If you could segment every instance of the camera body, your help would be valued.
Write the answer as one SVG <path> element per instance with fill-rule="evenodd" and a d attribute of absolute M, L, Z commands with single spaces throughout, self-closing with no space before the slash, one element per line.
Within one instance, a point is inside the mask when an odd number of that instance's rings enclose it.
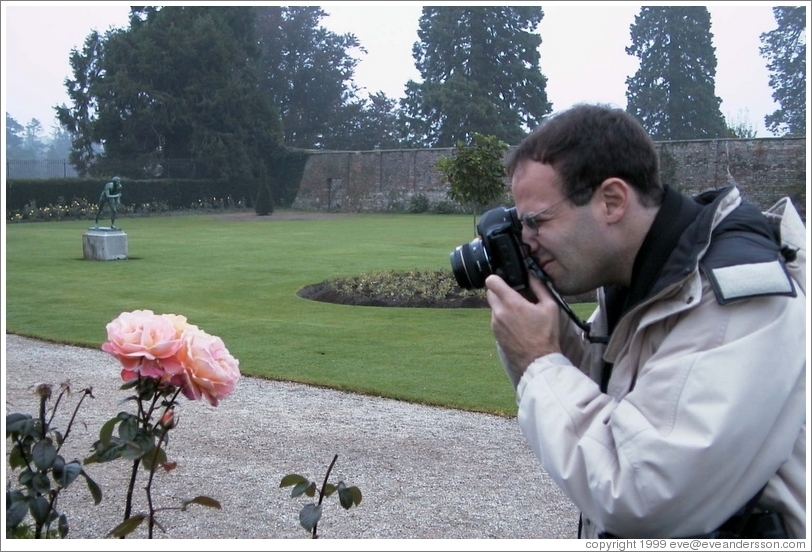
<path fill-rule="evenodd" d="M 528 247 L 521 241 L 522 225 L 514 208 L 497 207 L 484 213 L 476 227 L 479 238 L 455 248 L 450 255 L 451 266 L 455 277 L 460 287 L 468 290 L 485 287 L 485 279 L 492 274 L 498 275 L 515 290 L 519 292 L 527 290 L 531 297 L 523 293 L 526 299 L 536 302 L 536 297 L 529 289 L 529 271 L 533 272 L 545 285 L 552 298 L 573 322 L 584 331 L 585 338 L 591 343 L 607 344 L 609 340 L 609 336 L 592 336 L 590 323 L 580 319 L 554 287 L 550 278 L 539 266 L 530 254 Z"/>
<path fill-rule="evenodd" d="M 484 213 L 476 227 L 479 238 L 455 248 L 449 256 L 454 275 L 460 287 L 466 289 L 477 289 L 485 287 L 485 279 L 492 274 L 500 275 L 514 290 L 521 291 L 528 287 L 528 274 L 525 262 L 525 248 L 521 239 L 522 227 L 515 208 L 497 207 Z"/>

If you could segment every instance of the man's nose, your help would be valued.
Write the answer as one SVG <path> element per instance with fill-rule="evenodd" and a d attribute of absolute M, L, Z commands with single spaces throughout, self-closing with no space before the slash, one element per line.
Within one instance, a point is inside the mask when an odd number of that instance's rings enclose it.
<path fill-rule="evenodd" d="M 538 242 L 536 238 L 537 236 L 535 231 L 523 226 L 522 231 L 522 241 L 525 246 L 531 253 L 535 253 L 539 247 Z"/>

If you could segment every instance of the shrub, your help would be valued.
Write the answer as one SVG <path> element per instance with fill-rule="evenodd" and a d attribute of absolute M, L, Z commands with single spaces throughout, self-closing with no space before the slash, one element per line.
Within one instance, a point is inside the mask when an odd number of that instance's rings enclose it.
<path fill-rule="evenodd" d="M 274 210 L 270 189 L 267 182 L 263 180 L 259 185 L 259 189 L 255 205 L 255 211 L 257 215 L 262 216 L 270 215 Z"/>
<path fill-rule="evenodd" d="M 411 196 L 408 209 L 410 213 L 426 213 L 429 209 L 429 200 L 427 196 L 423 194 L 416 194 Z"/>
<path fill-rule="evenodd" d="M 456 205 L 452 202 L 443 200 L 438 202 L 433 205 L 432 212 L 439 214 L 451 214 L 460 213 L 461 209 Z"/>

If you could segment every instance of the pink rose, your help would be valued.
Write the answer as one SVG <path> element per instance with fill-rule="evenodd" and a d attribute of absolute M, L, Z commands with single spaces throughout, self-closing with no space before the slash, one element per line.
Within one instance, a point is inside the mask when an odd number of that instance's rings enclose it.
<path fill-rule="evenodd" d="M 185 331 L 189 331 L 193 330 L 197 331 L 199 328 L 195 325 L 189 324 L 186 317 L 181 315 L 169 314 L 162 314 L 161 316 L 171 322 L 176 331 L 177 335 L 179 336 Z"/>
<path fill-rule="evenodd" d="M 203 397 L 213 406 L 217 406 L 220 400 L 232 393 L 240 376 L 239 367 L 239 361 L 231 355 L 220 338 L 211 335 L 194 327 L 184 332 L 185 347 L 177 354 L 184 366 L 184 382 L 181 387 L 185 396 L 193 401 Z"/>
<path fill-rule="evenodd" d="M 185 332 L 194 331 L 200 331 L 196 325 L 188 324 L 186 316 L 171 314 L 162 314 L 160 316 L 169 322 L 174 328 L 176 337 L 181 342 L 176 353 L 165 358 L 159 360 L 165 374 L 163 379 L 177 386 L 181 386 L 183 379 L 184 367 L 182 362 L 178 353 L 183 350 L 185 337 L 184 336 Z"/>
<path fill-rule="evenodd" d="M 182 334 L 187 325 L 185 317 L 173 315 L 156 315 L 150 310 L 138 310 L 131 312 L 124 312 L 106 326 L 108 339 L 100 348 L 118 359 L 122 366 L 121 378 L 126 382 L 136 378 L 140 375 L 156 379 L 168 379 L 174 374 L 182 373 L 182 366 L 176 355 L 183 345 Z"/>

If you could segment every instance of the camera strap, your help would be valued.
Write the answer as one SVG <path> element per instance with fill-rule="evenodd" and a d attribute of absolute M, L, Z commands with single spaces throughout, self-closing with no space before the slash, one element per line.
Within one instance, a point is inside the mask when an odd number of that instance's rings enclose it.
<path fill-rule="evenodd" d="M 583 330 L 588 341 L 592 343 L 601 343 L 606 344 L 609 340 L 608 336 L 593 336 L 590 334 L 591 326 L 588 322 L 581 320 L 574 312 L 565 300 L 555 289 L 549 276 L 540 268 L 535 260 L 530 256 L 525 256 L 525 262 L 526 268 L 531 271 L 543 282 L 554 299 L 559 306 L 578 327 Z"/>

